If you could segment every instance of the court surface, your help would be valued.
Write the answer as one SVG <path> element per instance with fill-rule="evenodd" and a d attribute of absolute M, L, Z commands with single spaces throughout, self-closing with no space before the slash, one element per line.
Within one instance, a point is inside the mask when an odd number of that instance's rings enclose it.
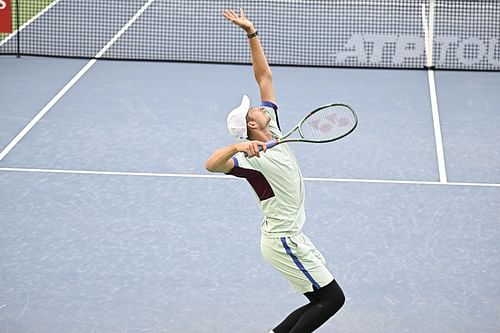
<path fill-rule="evenodd" d="M 0 149 L 4 154 L 0 166 L 0 332 L 191 333 L 266 333 L 292 310 L 307 299 L 294 293 L 285 280 L 261 259 L 259 250 L 260 213 L 250 186 L 241 179 L 206 173 L 203 162 L 215 148 L 233 143 L 225 127 L 226 116 L 246 92 L 258 104 L 258 93 L 250 66 L 97 61 L 22 137 L 17 136 L 89 61 L 3 56 L 0 61 Z M 273 71 L 282 128 L 287 129 L 314 107 L 334 101 L 350 104 L 359 115 L 359 126 L 353 134 L 335 143 L 320 145 L 297 144 L 293 146 L 306 180 L 306 232 L 324 254 L 347 298 L 346 306 L 318 332 L 417 333 L 495 333 L 500 331 L 500 136 L 500 77 L 498 73 L 437 71 L 435 78 L 445 168 L 440 170 L 427 71 L 275 67 Z"/>

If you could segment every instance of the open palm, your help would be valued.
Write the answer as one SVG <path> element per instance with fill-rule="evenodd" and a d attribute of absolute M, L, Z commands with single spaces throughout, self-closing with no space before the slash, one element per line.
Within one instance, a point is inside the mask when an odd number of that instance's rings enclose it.
<path fill-rule="evenodd" d="M 240 10 L 240 15 L 236 14 L 233 10 L 225 10 L 223 14 L 225 18 L 243 29 L 247 32 L 253 32 L 254 27 L 252 22 L 246 18 L 244 11 L 241 7 Z"/>

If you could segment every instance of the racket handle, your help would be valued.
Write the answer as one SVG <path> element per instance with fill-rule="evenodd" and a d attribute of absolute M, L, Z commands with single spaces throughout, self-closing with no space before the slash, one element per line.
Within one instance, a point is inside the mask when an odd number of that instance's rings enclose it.
<path fill-rule="evenodd" d="M 266 146 L 268 150 L 269 149 L 277 145 L 278 143 L 278 139 L 272 139 L 274 140 L 270 140 L 266 142 Z M 259 147 L 259 150 L 263 150 L 261 148 L 263 147 Z"/>
<path fill-rule="evenodd" d="M 267 149 L 269 149 L 273 147 L 278 144 L 278 140 L 276 139 L 272 139 L 274 140 L 270 140 L 265 143 Z M 263 151 L 263 147 L 261 146 L 259 146 L 259 151 Z M 244 156 L 247 157 L 248 157 L 248 155 L 245 151 Z"/>

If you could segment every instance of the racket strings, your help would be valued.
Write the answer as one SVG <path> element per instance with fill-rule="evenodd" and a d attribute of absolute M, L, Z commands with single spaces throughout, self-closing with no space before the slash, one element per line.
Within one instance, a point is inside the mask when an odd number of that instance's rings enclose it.
<path fill-rule="evenodd" d="M 324 141 L 333 139 L 344 136 L 351 131 L 356 124 L 356 118 L 353 112 L 348 107 L 340 105 L 335 105 L 320 110 L 312 114 L 304 120 L 300 127 L 300 133 L 304 139 L 316 141 Z"/>

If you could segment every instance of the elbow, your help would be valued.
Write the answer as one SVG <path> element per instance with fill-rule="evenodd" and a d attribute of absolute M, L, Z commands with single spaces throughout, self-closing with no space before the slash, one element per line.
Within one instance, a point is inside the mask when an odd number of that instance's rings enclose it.
<path fill-rule="evenodd" d="M 205 162 L 205 169 L 209 172 L 213 173 L 217 173 L 224 172 L 221 168 L 214 160 L 210 159 Z"/>
<path fill-rule="evenodd" d="M 209 172 L 216 172 L 216 171 L 213 164 L 210 160 L 207 160 L 205 163 L 205 169 Z"/>
<path fill-rule="evenodd" d="M 210 160 L 209 160 L 205 162 L 205 168 L 208 172 L 215 173 L 227 173 L 231 170 L 230 169 L 226 169 L 225 165 L 220 165 L 215 163 Z"/>
<path fill-rule="evenodd" d="M 258 83 L 271 82 L 272 82 L 272 72 L 270 68 L 269 68 L 263 72 L 259 75 L 258 80 L 257 78 Z"/>

